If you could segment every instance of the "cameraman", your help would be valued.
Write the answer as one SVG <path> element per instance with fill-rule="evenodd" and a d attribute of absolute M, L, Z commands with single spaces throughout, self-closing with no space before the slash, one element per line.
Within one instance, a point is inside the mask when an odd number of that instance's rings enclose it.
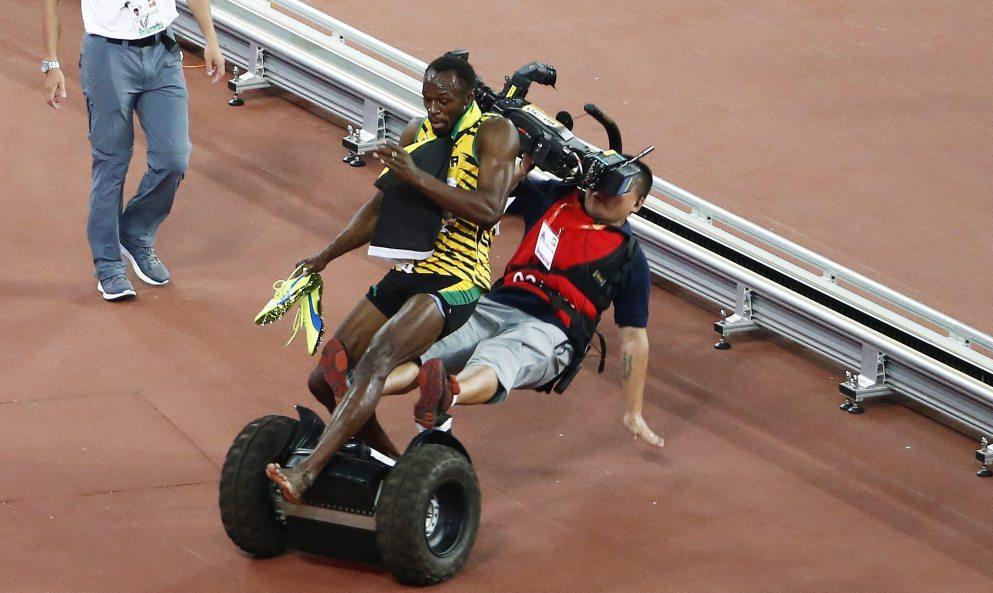
<path fill-rule="evenodd" d="M 557 390 L 564 389 L 585 353 L 601 313 L 612 303 L 615 323 L 620 327 L 623 379 L 622 390 L 627 404 L 622 422 L 638 438 L 661 448 L 665 441 L 648 427 L 641 414 L 648 357 L 647 323 L 650 276 L 646 258 L 633 237 L 626 217 L 640 208 L 651 186 L 652 175 L 649 167 L 638 161 L 625 167 L 639 167 L 633 182 L 620 190 L 595 186 L 585 191 L 553 181 L 524 180 L 508 212 L 523 217 L 526 227 L 524 238 L 493 291 L 481 298 L 472 317 L 460 330 L 438 342 L 422 355 L 420 372 L 413 362 L 396 369 L 387 382 L 386 392 L 403 393 L 418 383 L 421 395 L 415 407 L 415 420 L 427 429 L 442 425 L 447 419 L 446 410 L 455 403 L 464 405 L 501 402 L 512 388 L 549 389 L 558 378 L 564 381 Z"/>

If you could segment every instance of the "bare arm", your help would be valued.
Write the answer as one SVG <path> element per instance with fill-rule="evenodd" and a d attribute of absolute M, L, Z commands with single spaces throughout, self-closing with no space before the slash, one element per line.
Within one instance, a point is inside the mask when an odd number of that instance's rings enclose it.
<path fill-rule="evenodd" d="M 57 60 L 58 43 L 61 31 L 59 12 L 61 6 L 62 0 L 44 0 L 43 26 L 43 30 L 45 50 L 45 59 L 50 60 Z"/>
<path fill-rule="evenodd" d="M 508 119 L 497 117 L 488 120 L 481 125 L 477 134 L 477 151 L 480 163 L 477 189 L 472 191 L 450 186 L 416 167 L 408 154 L 392 145 L 377 150 L 374 154 L 401 179 L 414 186 L 424 195 L 443 209 L 484 227 L 490 227 L 497 223 L 503 213 L 509 192 L 513 188 L 517 173 L 516 160 L 519 149 L 519 138 L 517 130 Z"/>
<path fill-rule="evenodd" d="M 59 12 L 63 0 L 45 0 L 43 8 L 43 23 L 44 59 L 52 61 L 57 60 L 59 42 L 61 30 Z M 67 96 L 66 91 L 65 78 L 61 68 L 50 70 L 45 76 L 46 102 L 52 107 L 57 109 L 65 100 Z"/>
<path fill-rule="evenodd" d="M 636 438 L 640 438 L 653 445 L 660 447 L 664 445 L 664 439 L 659 436 L 648 427 L 643 418 L 642 411 L 644 391 L 646 382 L 649 348 L 646 328 L 620 327 L 622 366 L 623 370 L 622 387 L 626 402 L 626 411 L 624 417 L 624 423 Z"/>
<path fill-rule="evenodd" d="M 360 208 L 345 227 L 326 249 L 317 255 L 299 262 L 311 272 L 320 272 L 333 260 L 368 243 L 372 237 L 378 217 L 379 210 L 384 197 L 380 190 L 374 197 Z M 416 118 L 409 122 L 400 138 L 400 144 L 405 145 L 412 144 L 422 119 Z"/>
<path fill-rule="evenodd" d="M 303 260 L 299 264 L 303 266 L 310 272 L 319 273 L 332 261 L 342 255 L 360 247 L 370 241 L 374 231 L 380 206 L 383 200 L 383 192 L 377 192 L 374 197 L 363 205 L 355 214 L 346 226 L 324 250 L 316 256 Z"/>
<path fill-rule="evenodd" d="M 225 61 L 219 47 L 210 9 L 210 0 L 189 0 L 188 4 L 204 36 L 205 41 L 204 56 L 207 77 L 211 77 L 213 83 L 218 82 L 225 72 Z"/>

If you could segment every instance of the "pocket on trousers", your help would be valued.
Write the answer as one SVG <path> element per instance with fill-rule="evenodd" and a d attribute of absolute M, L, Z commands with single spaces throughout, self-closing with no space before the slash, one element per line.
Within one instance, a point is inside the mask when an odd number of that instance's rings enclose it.
<path fill-rule="evenodd" d="M 88 120 L 88 138 L 91 138 L 92 134 L 92 126 L 93 120 L 92 107 L 92 103 L 89 97 L 84 94 L 84 100 L 86 105 Z"/>
<path fill-rule="evenodd" d="M 163 44 L 168 53 L 182 61 L 182 51 L 179 42 L 176 40 L 174 32 L 169 28 L 164 34 L 166 38 L 163 42 Z"/>
<path fill-rule="evenodd" d="M 80 49 L 79 65 L 81 82 L 85 94 L 86 90 L 86 84 L 94 80 L 97 74 L 95 70 L 90 67 L 94 60 L 100 60 L 100 54 L 106 50 L 105 43 L 97 44 L 90 34 L 84 34 Z"/>
<path fill-rule="evenodd" d="M 96 101 L 90 98 L 86 100 L 89 117 L 89 131 L 88 136 L 95 157 L 114 162 L 126 162 L 130 160 L 133 144 L 133 129 L 131 123 L 118 105 L 108 102 L 111 98 L 106 98 Z"/>
<path fill-rule="evenodd" d="M 567 341 L 556 346 L 554 352 L 554 359 L 555 377 L 562 373 L 569 364 L 571 362 L 573 350 L 573 345 Z"/>

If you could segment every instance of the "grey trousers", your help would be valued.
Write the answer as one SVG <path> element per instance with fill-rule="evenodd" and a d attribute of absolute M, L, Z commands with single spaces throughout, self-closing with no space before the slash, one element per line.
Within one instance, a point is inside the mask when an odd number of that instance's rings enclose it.
<path fill-rule="evenodd" d="M 89 116 L 89 138 L 92 149 L 92 177 L 87 234 L 92 253 L 97 277 L 102 280 L 125 271 L 126 265 L 121 257 L 120 244 L 132 247 L 152 246 L 159 227 L 171 210 L 176 192 L 188 166 L 191 147 L 188 127 L 188 96 L 178 44 L 168 48 L 163 42 L 147 47 L 112 44 L 102 37 L 84 34 L 80 63 L 82 85 Z M 134 137 L 134 114 L 136 114 L 147 139 L 147 169 L 134 196 L 123 209 L 123 184 L 131 160 Z"/>
<path fill-rule="evenodd" d="M 485 366 L 491 368 L 497 376 L 499 385 L 496 393 L 487 403 L 501 403 L 511 390 L 517 388 L 531 389 L 541 387 L 562 373 L 571 360 L 573 348 L 564 332 L 557 326 L 540 320 L 518 309 L 483 296 L 479 300 L 471 317 L 462 327 L 433 345 L 420 357 L 422 362 L 435 358 L 442 358 L 447 372 L 456 373 L 470 366 Z"/>

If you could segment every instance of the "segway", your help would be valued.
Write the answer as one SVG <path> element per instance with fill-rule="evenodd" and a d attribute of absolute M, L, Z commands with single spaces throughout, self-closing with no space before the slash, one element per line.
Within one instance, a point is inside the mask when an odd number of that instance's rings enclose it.
<path fill-rule="evenodd" d="M 311 454 L 326 426 L 317 414 L 305 407 L 295 406 L 300 420 L 278 415 L 263 416 L 247 425 L 235 440 L 226 457 L 221 474 L 219 502 L 222 522 L 230 539 L 242 550 L 256 557 L 272 557 L 291 549 L 360 563 L 381 564 L 403 584 L 428 585 L 449 579 L 459 571 L 470 553 L 478 529 L 481 491 L 467 451 L 449 431 L 427 430 L 415 437 L 399 460 L 389 458 L 354 438 L 330 462 L 305 493 L 303 504 L 292 504 L 283 499 L 281 489 L 268 479 L 264 469 L 269 462 L 291 468 Z"/>

